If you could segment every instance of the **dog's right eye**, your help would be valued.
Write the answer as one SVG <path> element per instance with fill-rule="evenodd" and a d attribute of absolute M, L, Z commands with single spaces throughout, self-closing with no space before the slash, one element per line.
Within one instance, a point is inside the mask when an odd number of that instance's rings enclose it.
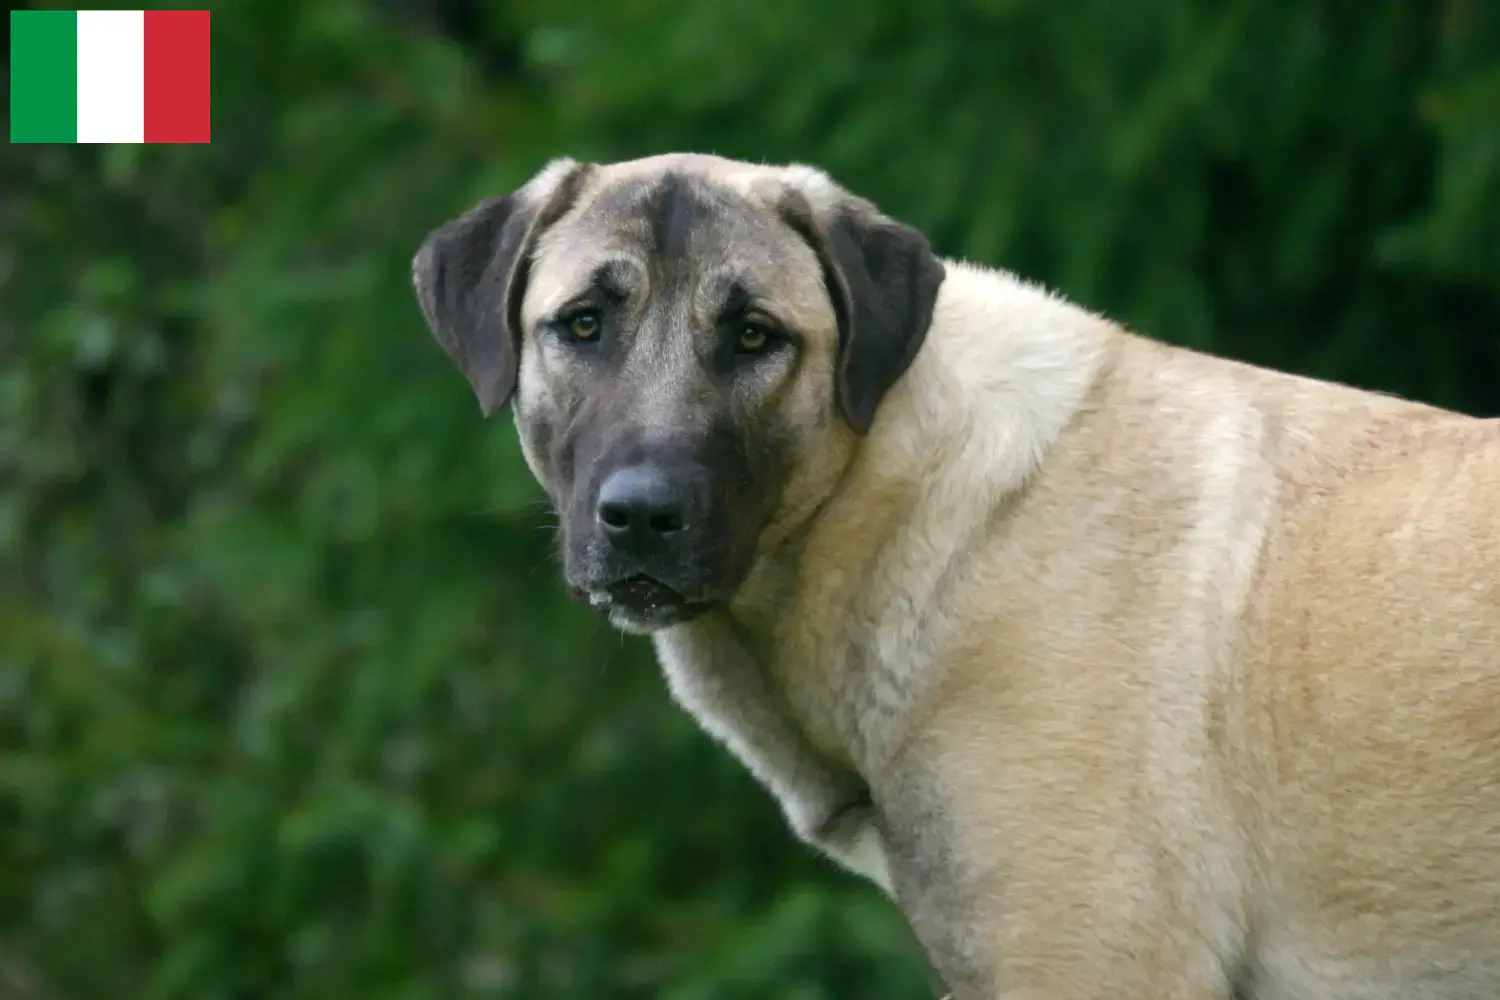
<path fill-rule="evenodd" d="M 598 312 L 591 309 L 585 309 L 574 313 L 565 318 L 562 325 L 570 339 L 577 342 L 590 342 L 596 339 L 599 335 L 602 325 Z"/>
<path fill-rule="evenodd" d="M 735 341 L 735 353 L 737 357 L 750 358 L 762 356 L 774 348 L 777 343 L 777 332 L 763 323 L 751 321 L 741 325 Z"/>

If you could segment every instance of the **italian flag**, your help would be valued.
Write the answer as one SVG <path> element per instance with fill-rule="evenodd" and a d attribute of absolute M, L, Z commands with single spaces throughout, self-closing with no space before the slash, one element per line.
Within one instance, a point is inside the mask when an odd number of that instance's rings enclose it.
<path fill-rule="evenodd" d="M 206 10 L 66 11 L 11 11 L 10 16 L 10 142 L 15 143 L 207 143 L 210 139 L 210 12 Z"/>

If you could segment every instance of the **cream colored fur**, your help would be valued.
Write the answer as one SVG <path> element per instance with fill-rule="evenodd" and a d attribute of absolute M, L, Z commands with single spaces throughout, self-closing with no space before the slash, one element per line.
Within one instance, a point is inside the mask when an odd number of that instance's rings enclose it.
<path fill-rule="evenodd" d="M 883 401 L 867 439 L 830 428 L 793 495 L 802 514 L 767 526 L 765 552 L 727 609 L 653 635 L 673 695 L 769 787 L 797 833 L 884 887 L 903 907 L 938 970 L 960 1000 L 1208 1000 L 1212 998 L 1489 998 L 1500 996 L 1500 425 L 1375 394 L 1263 370 L 1150 342 L 1006 273 L 949 261 L 930 332 L 912 367 Z M 602 168 L 590 191 L 671 167 L 692 170 L 755 197 L 792 185 L 822 208 L 844 195 L 819 172 L 676 156 Z M 533 317 L 568 287 L 567 225 L 537 252 Z M 519 422 L 546 400 L 547 361 L 523 358 Z M 805 308 L 808 325 L 831 338 L 831 310 Z M 831 392 L 826 370 L 814 369 L 805 392 Z M 802 531 L 793 559 L 781 552 L 795 520 Z"/>

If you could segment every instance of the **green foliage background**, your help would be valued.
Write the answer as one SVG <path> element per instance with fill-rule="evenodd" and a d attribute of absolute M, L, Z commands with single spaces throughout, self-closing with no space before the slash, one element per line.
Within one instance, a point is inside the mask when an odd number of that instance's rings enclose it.
<path fill-rule="evenodd" d="M 508 418 L 486 422 L 423 328 L 407 282 L 409 256 L 426 230 L 474 201 L 516 185 L 556 153 L 607 160 L 679 147 L 817 164 L 930 234 L 943 253 L 1006 265 L 1163 339 L 1480 412 L 1500 413 L 1500 5 L 1488 0 L 1081 0 L 1067 5 L 1030 0 L 385 0 L 230 0 L 214 7 L 214 141 L 209 147 L 6 147 L 0 170 L 0 996 L 19 1000 L 478 1000 L 482 998 L 898 998 L 929 996 L 926 974 L 899 916 L 869 889 L 794 846 L 768 799 L 669 702 L 643 644 L 615 637 L 565 599 L 550 561 L 550 520 L 520 462 Z"/>

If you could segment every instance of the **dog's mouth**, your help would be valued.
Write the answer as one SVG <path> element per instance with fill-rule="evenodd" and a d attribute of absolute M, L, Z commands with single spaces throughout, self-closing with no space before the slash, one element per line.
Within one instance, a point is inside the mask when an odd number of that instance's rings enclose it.
<path fill-rule="evenodd" d="M 661 608 L 668 608 L 688 604 L 687 599 L 681 592 L 648 574 L 640 573 L 616 582 L 604 590 L 612 603 L 625 605 L 641 611 L 650 611 Z"/>
<path fill-rule="evenodd" d="M 614 626 L 628 632 L 647 633 L 686 622 L 710 609 L 714 605 L 711 600 L 691 599 L 675 588 L 650 575 L 641 572 L 599 588 L 582 591 L 579 595 L 595 610 L 606 615 Z"/>

